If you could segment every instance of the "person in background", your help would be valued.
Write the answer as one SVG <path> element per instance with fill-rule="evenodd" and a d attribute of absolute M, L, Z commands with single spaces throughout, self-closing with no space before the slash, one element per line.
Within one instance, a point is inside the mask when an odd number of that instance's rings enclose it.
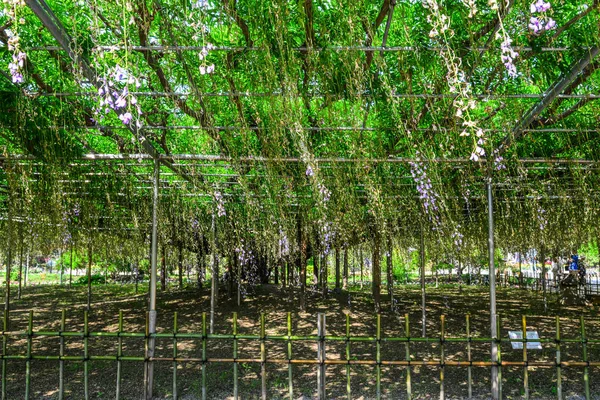
<path fill-rule="evenodd" d="M 579 269 L 579 259 L 578 255 L 574 255 L 571 255 L 571 259 L 569 263 L 569 271 L 578 271 Z"/>

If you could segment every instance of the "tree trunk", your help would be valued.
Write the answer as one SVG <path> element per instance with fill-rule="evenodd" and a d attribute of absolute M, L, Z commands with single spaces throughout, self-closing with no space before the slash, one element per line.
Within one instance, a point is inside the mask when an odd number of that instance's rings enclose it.
<path fill-rule="evenodd" d="M 22 287 L 22 280 L 23 262 L 24 244 L 24 240 L 22 232 L 22 225 L 21 223 L 19 227 L 20 241 L 20 255 L 19 262 L 18 283 L 18 299 L 21 299 Z M 62 284 L 62 268 L 61 270 L 61 286 Z"/>
<path fill-rule="evenodd" d="M 339 247 L 335 247 L 335 287 L 336 291 L 339 291 L 341 287 L 340 284 L 340 252 Z"/>
<path fill-rule="evenodd" d="M 300 213 L 298 213 L 297 222 L 297 236 L 298 252 L 296 260 L 297 260 L 297 266 L 300 276 L 300 297 L 299 301 L 301 310 L 304 311 L 306 306 L 305 301 L 306 275 L 306 264 L 304 258 L 305 244 L 303 239 L 302 228 L 302 218 Z"/>
<path fill-rule="evenodd" d="M 374 244 L 372 262 L 372 291 L 375 308 L 375 312 L 378 313 L 380 312 L 381 280 L 381 274 L 380 251 L 380 234 L 377 229 L 374 236 Z"/>
<path fill-rule="evenodd" d="M 161 263 L 161 275 L 160 279 L 161 283 L 161 291 L 165 292 L 166 288 L 166 250 L 164 245 L 162 246 Z"/>
<path fill-rule="evenodd" d="M 320 260 L 319 255 L 318 246 L 314 246 L 313 249 L 313 276 L 313 284 L 318 290 L 319 284 L 319 268 Z"/>
<path fill-rule="evenodd" d="M 69 283 L 69 287 L 70 289 L 72 285 L 73 269 L 73 244 L 71 241 L 70 246 L 70 266 Z"/>
<path fill-rule="evenodd" d="M 324 300 L 327 296 L 328 292 L 328 286 L 327 282 L 328 278 L 328 255 L 324 254 L 322 259 L 321 266 L 321 280 L 322 296 Z"/>
<path fill-rule="evenodd" d="M 362 247 L 359 249 L 359 253 L 360 261 L 359 259 L 360 265 L 360 284 L 362 290 L 364 278 L 364 261 Z"/>
<path fill-rule="evenodd" d="M 394 300 L 393 295 L 393 244 L 391 234 L 388 237 L 388 249 L 386 263 L 387 261 L 387 289 L 391 305 L 393 307 Z"/>
<path fill-rule="evenodd" d="M 203 240 L 199 234 L 196 239 L 197 247 L 197 286 L 199 291 L 201 291 L 203 286 L 205 275 L 205 255 L 204 251 Z"/>
<path fill-rule="evenodd" d="M 183 289 L 183 246 L 182 242 L 179 242 L 179 254 L 178 265 L 179 285 L 179 290 Z"/>
<path fill-rule="evenodd" d="M 348 253 L 348 249 L 344 247 L 344 255 L 343 276 L 343 289 L 346 290 L 348 289 L 348 280 L 349 270 Z"/>
<path fill-rule="evenodd" d="M 91 309 L 91 298 L 92 294 L 91 283 L 91 270 L 93 261 L 92 256 L 93 258 L 93 246 L 92 239 L 90 236 L 89 240 L 88 251 L 88 257 L 87 280 L 87 310 L 90 311 Z"/>

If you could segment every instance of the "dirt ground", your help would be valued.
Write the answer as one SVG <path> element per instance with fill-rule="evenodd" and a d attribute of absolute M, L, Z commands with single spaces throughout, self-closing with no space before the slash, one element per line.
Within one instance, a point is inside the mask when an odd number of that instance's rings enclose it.
<path fill-rule="evenodd" d="M 286 312 L 292 312 L 293 335 L 307 336 L 317 334 L 317 313 L 325 313 L 327 335 L 345 336 L 345 314 L 351 314 L 351 336 L 375 336 L 376 318 L 368 288 L 353 287 L 350 293 L 331 293 L 325 301 L 315 292 L 307 292 L 307 311 L 300 312 L 298 294 L 290 289 L 268 285 L 250 289 L 241 306 L 222 287 L 215 319 L 215 333 L 232 334 L 232 312 L 238 312 L 239 334 L 259 334 L 260 312 L 266 313 L 266 335 L 283 335 L 287 333 Z M 528 330 L 537 330 L 542 338 L 555 338 L 555 315 L 560 316 L 562 338 L 580 338 L 579 317 L 584 315 L 588 339 L 600 338 L 598 309 L 593 306 L 561 307 L 555 294 L 548 294 L 546 312 L 541 293 L 522 290 L 498 288 L 498 311 L 501 317 L 502 339 L 508 339 L 508 330 L 521 330 L 521 315 L 527 315 Z M 472 336 L 489 337 L 489 296 L 487 287 L 427 286 L 427 337 L 440 337 L 440 315 L 446 315 L 446 337 L 466 337 L 466 315 L 470 314 Z M 34 331 L 59 331 L 61 310 L 67 310 L 67 331 L 82 331 L 86 298 L 86 287 L 40 287 L 25 288 L 21 301 L 14 298 L 10 315 L 10 330 L 26 330 L 28 310 L 34 309 Z M 145 332 L 146 294 L 135 294 L 132 286 L 94 286 L 92 310 L 89 315 L 90 331 L 117 331 L 119 309 L 124 312 L 124 331 L 129 332 Z M 179 332 L 201 332 L 202 313 L 210 310 L 209 290 L 172 290 L 158 294 L 158 332 L 172 332 L 173 312 L 178 311 Z M 404 314 L 409 315 L 411 337 L 421 337 L 421 289 L 415 285 L 396 287 L 394 311 L 386 295 L 382 296 L 382 337 L 404 337 Z M 32 360 L 31 399 L 58 399 L 58 361 Z M 116 386 L 116 361 L 89 361 L 90 399 L 114 398 Z M 208 399 L 233 399 L 233 367 L 231 363 L 210 363 L 206 366 L 207 394 Z M 413 399 L 439 398 L 440 368 L 413 366 L 411 372 Z M 201 399 L 201 368 L 198 362 L 179 363 L 177 370 L 177 390 L 181 400 Z M 530 399 L 556 399 L 556 368 L 529 367 Z M 293 365 L 293 399 L 317 399 L 317 365 Z M 352 399 L 371 399 L 376 397 L 375 366 L 353 365 L 350 369 Z M 381 389 L 383 399 L 405 399 L 407 367 L 383 366 L 381 370 Z M 143 390 L 143 362 L 123 361 L 121 399 L 141 399 Z M 260 363 L 238 363 L 239 392 L 242 399 L 258 399 L 261 394 Z M 288 365 L 266 364 L 268 399 L 288 398 Z M 467 367 L 445 367 L 445 398 L 456 399 L 467 398 Z M 83 399 L 84 376 L 82 361 L 65 361 L 65 393 L 67 399 Z M 567 367 L 562 370 L 563 395 L 572 400 L 584 398 L 583 367 Z M 25 361 L 8 360 L 8 399 L 23 399 L 25 383 Z M 173 362 L 156 362 L 155 395 L 157 399 L 173 398 Z M 346 398 L 346 365 L 327 365 L 327 398 Z M 523 367 L 502 369 L 504 399 L 514 399 L 523 397 Z M 473 398 L 489 399 L 489 367 L 472 367 Z M 438 360 L 441 350 L 439 342 L 410 344 L 412 360 Z M 89 355 L 116 355 L 116 338 L 89 338 Z M 231 358 L 233 353 L 232 340 L 208 340 L 208 358 Z M 57 355 L 59 338 L 33 338 L 33 355 Z M 375 344 L 371 342 L 352 342 L 350 359 L 361 360 L 375 359 Z M 382 342 L 381 360 L 404 360 L 406 355 L 404 343 Z M 293 344 L 293 359 L 317 359 L 317 343 L 300 341 Z M 200 358 L 201 340 L 182 340 L 178 344 L 179 356 Z M 447 342 L 444 347 L 447 360 L 467 360 L 466 343 Z M 127 356 L 144 356 L 144 338 L 124 338 L 123 353 Z M 260 358 L 260 347 L 257 341 L 239 340 L 239 358 Z M 529 350 L 529 360 L 554 360 L 556 352 L 554 343 L 544 343 L 542 350 Z M 562 361 L 582 361 L 581 342 L 562 345 Z M 267 358 L 287 358 L 286 342 L 266 342 Z M 345 342 L 327 342 L 327 359 L 346 359 Z M 489 361 L 489 343 L 473 343 L 472 360 Z M 600 399 L 600 369 L 592 367 L 589 372 L 592 397 Z M 83 338 L 67 338 L 66 355 L 83 355 Z M 522 360 L 522 350 L 513 350 L 507 341 L 501 345 L 502 360 Z M 9 339 L 7 354 L 26 354 L 26 339 Z M 158 339 L 157 357 L 173 357 L 172 339 Z M 588 344 L 589 361 L 600 361 L 600 345 Z"/>

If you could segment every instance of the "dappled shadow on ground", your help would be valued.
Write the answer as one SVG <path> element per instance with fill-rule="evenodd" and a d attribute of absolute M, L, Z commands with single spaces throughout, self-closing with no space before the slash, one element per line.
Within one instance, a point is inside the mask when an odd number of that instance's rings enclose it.
<path fill-rule="evenodd" d="M 232 334 L 232 312 L 238 312 L 238 334 L 259 335 L 260 312 L 266 314 L 266 335 L 287 335 L 287 312 L 291 312 L 293 336 L 317 335 L 317 313 L 326 313 L 327 336 L 344 336 L 346 332 L 346 314 L 350 314 L 350 336 L 376 336 L 376 320 L 370 295 L 354 289 L 349 293 L 331 294 L 325 301 L 316 293 L 307 292 L 307 309 L 303 312 L 298 309 L 298 293 L 289 289 L 268 285 L 255 289 L 239 308 L 223 288 L 215 317 L 214 333 Z M 591 339 L 598 339 L 600 332 L 596 309 L 592 307 L 562 307 L 555 295 L 548 295 L 546 312 L 541 294 L 514 289 L 498 289 L 498 311 L 501 317 L 502 338 L 507 339 L 509 330 L 521 330 L 521 315 L 527 315 L 527 330 L 537 330 L 542 338 L 553 339 L 556 334 L 556 316 L 560 316 L 562 338 L 581 338 L 580 316 L 584 315 L 587 336 Z M 440 337 L 440 315 L 446 315 L 446 337 L 466 337 L 466 315 L 470 314 L 470 333 L 476 337 L 489 337 L 489 297 L 486 288 L 447 286 L 437 287 L 427 287 L 427 337 Z M 26 289 L 22 299 L 14 301 L 10 315 L 10 330 L 26 330 L 28 310 L 34 309 L 34 331 L 59 331 L 62 308 L 66 310 L 66 331 L 82 331 L 86 296 L 85 288 L 40 287 Z M 131 286 L 94 286 L 94 301 L 89 317 L 89 331 L 118 331 L 118 311 L 123 310 L 125 332 L 144 332 L 147 299 L 145 294 L 136 295 Z M 210 310 L 209 292 L 190 289 L 158 293 L 158 332 L 173 332 L 173 312 L 178 311 L 179 331 L 200 333 L 202 329 L 202 313 Z M 420 287 L 409 285 L 396 288 L 396 312 L 390 311 L 391 305 L 384 300 L 381 318 L 382 338 L 405 337 L 405 314 L 408 314 L 410 337 L 421 337 Z M 327 369 L 327 390 L 329 399 L 346 397 L 348 371 L 352 399 L 372 399 L 376 395 L 375 365 L 329 365 Z M 55 399 L 58 392 L 58 361 L 32 360 L 32 399 Z M 114 398 L 116 386 L 116 361 L 89 361 L 90 397 L 94 399 Z M 233 367 L 231 363 L 211 363 L 206 366 L 208 398 L 215 399 L 231 398 L 233 394 Z M 412 398 L 438 398 L 440 383 L 440 367 L 411 366 Z M 201 397 L 201 368 L 198 362 L 182 362 L 177 367 L 177 388 L 181 398 L 189 400 Z M 381 389 L 383 399 L 402 399 L 407 397 L 407 368 L 403 366 L 383 366 L 381 370 Z M 530 397 L 542 399 L 556 397 L 556 369 L 529 366 Z M 243 399 L 261 398 L 261 369 L 259 363 L 238 363 L 239 389 Z M 317 365 L 293 365 L 294 398 L 316 398 L 317 380 Z M 140 399 L 142 394 L 143 362 L 123 361 L 121 399 Z M 268 399 L 288 398 L 288 364 L 266 364 Z M 84 368 L 82 361 L 65 361 L 65 390 L 67 399 L 83 399 Z M 445 370 L 445 390 L 447 398 L 466 398 L 468 393 L 467 368 L 447 366 Z M 22 398 L 24 392 L 25 361 L 12 361 L 8 362 L 8 398 Z M 156 398 L 169 398 L 173 390 L 173 362 L 156 362 Z M 503 393 L 508 398 L 520 398 L 523 392 L 523 367 L 503 368 Z M 563 393 L 567 396 L 584 395 L 583 368 L 570 367 L 562 369 Z M 439 342 L 427 343 L 410 343 L 411 360 L 439 360 L 442 348 Z M 489 398 L 489 367 L 472 367 L 472 390 L 475 398 Z M 89 338 L 89 355 L 117 355 L 117 338 Z M 375 342 L 353 342 L 350 347 L 350 360 L 376 360 Z M 59 338 L 33 337 L 33 355 L 58 355 Z M 208 340 L 207 353 L 208 358 L 233 358 L 233 341 Z M 381 360 L 406 360 L 405 343 L 383 341 L 381 345 Z M 294 359 L 317 359 L 317 343 L 313 341 L 297 341 L 291 346 Z M 201 358 L 201 339 L 178 340 L 179 357 Z M 467 343 L 444 342 L 446 360 L 467 360 Z M 240 339 L 238 358 L 260 359 L 259 341 Z M 123 338 L 124 356 L 144 356 L 144 338 Z M 556 354 L 555 343 L 549 342 L 540 350 L 528 351 L 529 361 L 553 361 Z M 326 347 L 327 359 L 346 359 L 346 342 L 328 340 Z M 582 343 L 562 344 L 561 360 L 582 361 Z M 286 359 L 287 342 L 267 341 L 267 359 Z M 489 361 L 490 343 L 473 343 L 471 347 L 472 360 Z M 83 338 L 65 338 L 65 355 L 83 355 Z M 173 339 L 157 339 L 157 357 L 173 357 Z M 7 355 L 26 354 L 26 338 L 8 340 Z M 512 350 L 509 342 L 501 343 L 503 361 L 522 361 L 522 350 Z M 600 393 L 600 369 L 591 367 L 590 372 L 591 393 Z M 600 345 L 588 344 L 588 354 L 591 361 L 600 361 Z"/>

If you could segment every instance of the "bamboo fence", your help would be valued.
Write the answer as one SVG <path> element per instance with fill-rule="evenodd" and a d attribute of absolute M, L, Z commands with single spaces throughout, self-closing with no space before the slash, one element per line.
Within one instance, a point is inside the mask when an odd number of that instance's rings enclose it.
<path fill-rule="evenodd" d="M 314 366 L 317 370 L 317 391 L 319 399 L 326 399 L 327 366 L 345 366 L 346 384 L 346 397 L 352 400 L 351 365 L 374 366 L 375 374 L 375 388 L 374 398 L 382 398 L 382 367 L 400 367 L 406 370 L 406 398 L 413 399 L 412 370 L 413 366 L 439 369 L 439 392 L 441 400 L 446 397 L 447 380 L 445 374 L 447 366 L 465 368 L 467 373 L 468 397 L 472 396 L 473 381 L 472 367 L 489 368 L 498 365 L 501 398 L 502 367 L 518 367 L 523 369 L 523 393 L 525 398 L 529 398 L 530 388 L 529 369 L 536 367 L 554 368 L 556 372 L 556 399 L 563 399 L 562 369 L 567 368 L 582 368 L 585 399 L 590 399 L 590 367 L 600 367 L 600 361 L 589 361 L 588 356 L 588 345 L 600 345 L 600 339 L 589 339 L 586 334 L 586 325 L 583 316 L 579 320 L 579 336 L 575 338 L 562 338 L 560 318 L 555 316 L 555 338 L 526 339 L 527 317 L 522 317 L 522 339 L 503 339 L 498 328 L 497 339 L 473 336 L 471 332 L 471 320 L 468 314 L 465 319 L 465 336 L 457 337 L 448 336 L 446 332 L 446 317 L 441 315 L 439 337 L 412 337 L 408 313 L 404 317 L 404 336 L 390 337 L 382 335 L 381 314 L 376 315 L 375 336 L 351 335 L 350 315 L 346 315 L 344 336 L 327 335 L 325 314 L 319 313 L 317 317 L 317 335 L 295 336 L 292 331 L 292 314 L 287 312 L 287 331 L 285 335 L 266 335 L 266 317 L 264 313 L 260 315 L 259 334 L 239 334 L 237 313 L 233 313 L 231 334 L 208 334 L 207 313 L 202 313 L 202 332 L 183 333 L 179 331 L 177 311 L 173 316 L 172 331 L 157 333 L 149 333 L 149 318 L 147 314 L 145 332 L 128 332 L 124 330 L 123 311 L 119 313 L 117 331 L 89 331 L 88 311 L 84 311 L 82 331 L 69 331 L 65 329 L 66 311 L 61 312 L 60 330 L 56 331 L 35 331 L 33 321 L 33 311 L 29 311 L 27 321 L 27 330 L 9 331 L 9 314 L 5 311 L 3 321 L 1 362 L 2 399 L 7 399 L 7 366 L 9 362 L 25 362 L 24 398 L 29 400 L 31 391 L 32 360 L 53 361 L 59 363 L 58 398 L 63 399 L 65 395 L 65 362 L 78 362 L 83 364 L 84 399 L 90 399 L 89 364 L 95 361 L 114 361 L 116 370 L 116 399 L 120 399 L 124 382 L 122 362 L 157 363 L 172 363 L 173 398 L 178 399 L 178 365 L 182 363 L 198 363 L 201 367 L 201 399 L 207 399 L 207 369 L 210 364 L 221 363 L 231 364 L 233 371 L 233 399 L 239 399 L 241 395 L 239 384 L 239 365 L 243 363 L 260 365 L 261 393 L 263 399 L 267 399 L 268 391 L 267 365 L 287 366 L 287 391 L 290 399 L 294 398 L 294 367 L 301 365 Z M 499 352 L 497 364 L 487 360 L 472 360 L 472 344 L 491 343 L 493 339 L 498 344 Z M 538 342 L 556 350 L 554 360 L 533 361 L 528 358 L 527 342 Z M 116 353 L 111 355 L 90 355 L 89 342 L 93 338 L 114 338 L 116 345 Z M 230 358 L 208 358 L 207 345 L 209 341 L 231 341 L 233 350 Z M 33 341 L 40 338 L 59 338 L 59 354 L 34 354 Z M 172 345 L 172 357 L 148 357 L 148 350 L 151 339 L 169 340 Z M 436 344 L 440 355 L 434 359 L 415 359 L 411 352 L 414 346 L 420 343 Z M 309 342 L 317 345 L 317 352 L 314 358 L 294 358 L 291 345 L 296 342 Z M 523 342 L 522 361 L 503 361 L 500 349 L 512 342 Z M 405 346 L 405 359 L 382 359 L 381 348 L 383 343 L 394 343 Z M 356 343 L 370 343 L 375 345 L 375 357 L 371 359 L 357 359 L 352 357 L 352 345 Z M 125 355 L 123 349 L 124 338 L 137 338 L 145 344 L 145 356 Z M 239 340 L 258 342 L 259 354 L 253 358 L 239 358 Z M 198 357 L 183 357 L 179 355 L 179 343 L 183 340 L 197 341 L 200 349 Z M 582 360 L 563 360 L 561 354 L 564 344 L 580 344 L 582 352 Z M 466 360 L 447 360 L 446 347 L 451 343 L 464 343 Z M 345 359 L 328 359 L 326 349 L 326 343 L 344 343 Z M 65 355 L 65 339 L 80 338 L 83 345 L 83 352 L 79 355 Z M 271 358 L 268 354 L 269 342 L 278 342 L 286 344 L 286 356 L 282 358 Z M 25 354 L 9 354 L 7 343 L 11 340 L 26 340 Z"/>

